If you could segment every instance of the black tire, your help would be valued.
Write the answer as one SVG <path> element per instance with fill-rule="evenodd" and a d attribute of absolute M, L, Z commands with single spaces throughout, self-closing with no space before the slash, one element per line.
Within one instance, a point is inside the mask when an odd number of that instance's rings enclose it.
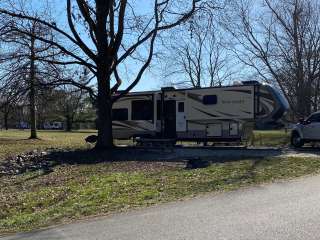
<path fill-rule="evenodd" d="M 303 140 L 298 132 L 294 131 L 291 136 L 291 145 L 295 147 L 295 148 L 299 148 L 303 146 L 304 144 L 304 140 Z"/>

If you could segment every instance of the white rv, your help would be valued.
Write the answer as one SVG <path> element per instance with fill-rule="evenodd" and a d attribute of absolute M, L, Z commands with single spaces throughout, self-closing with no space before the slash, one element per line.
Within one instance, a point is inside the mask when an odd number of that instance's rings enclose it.
<path fill-rule="evenodd" d="M 159 139 L 159 138 L 189 141 L 240 141 L 246 139 L 252 132 L 255 123 L 275 121 L 282 117 L 288 108 L 288 104 L 285 98 L 275 89 L 268 85 L 262 85 L 254 81 L 244 82 L 240 85 L 204 88 L 177 89 L 171 88 L 164 88 L 159 91 L 140 92 L 130 93 L 116 102 L 113 107 L 113 127 L 114 137 L 118 139 L 128 139 L 138 137 Z"/>

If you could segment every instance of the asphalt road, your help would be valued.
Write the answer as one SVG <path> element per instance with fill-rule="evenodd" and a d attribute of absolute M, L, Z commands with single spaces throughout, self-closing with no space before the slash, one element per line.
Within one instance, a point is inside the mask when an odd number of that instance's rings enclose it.
<path fill-rule="evenodd" d="M 250 239 L 255 240 L 273 239 L 281 240 L 286 239 L 290 240 L 299 239 L 320 239 L 320 176 L 315 176 L 288 182 L 272 184 L 221 194 L 208 196 L 176 203 L 168 204 L 131 212 L 58 227 L 51 229 L 8 237 L 2 239 L 9 240 L 59 240 L 127 240 L 136 239 L 141 240 L 145 239 L 166 240 L 187 240 L 191 239 L 204 240 Z"/>

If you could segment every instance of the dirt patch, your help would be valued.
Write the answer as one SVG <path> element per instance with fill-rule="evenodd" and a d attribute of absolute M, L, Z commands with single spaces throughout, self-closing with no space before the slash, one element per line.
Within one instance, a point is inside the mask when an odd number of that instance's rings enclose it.
<path fill-rule="evenodd" d="M 41 169 L 45 171 L 50 171 L 50 168 L 52 164 L 46 157 L 48 154 L 47 152 L 34 150 L 34 151 L 23 154 L 21 154 L 14 156 L 7 157 L 0 165 L 0 178 L 1 176 L 10 175 L 15 175 L 27 172 L 28 171 L 32 171 Z"/>

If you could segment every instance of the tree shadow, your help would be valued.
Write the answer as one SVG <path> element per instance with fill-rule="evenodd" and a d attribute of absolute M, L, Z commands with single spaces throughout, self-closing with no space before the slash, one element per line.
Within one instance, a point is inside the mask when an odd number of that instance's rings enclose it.
<path fill-rule="evenodd" d="M 96 164 L 104 162 L 169 162 L 182 163 L 187 165 L 188 162 L 200 159 L 199 161 L 208 161 L 211 163 L 221 163 L 234 161 L 244 159 L 255 159 L 252 168 L 253 169 L 258 165 L 261 160 L 258 156 L 246 157 L 240 154 L 233 154 L 233 156 L 229 155 L 229 150 L 225 151 L 224 156 L 217 154 L 217 151 L 213 150 L 203 150 L 208 155 L 198 155 L 202 150 L 197 149 L 165 148 L 161 149 L 157 148 L 122 147 L 121 147 L 115 147 L 114 149 L 108 150 L 86 149 L 81 149 L 68 151 L 60 149 L 51 149 L 44 155 L 32 157 L 20 167 L 18 165 L 18 170 L 17 174 L 13 173 L 7 175 L 16 175 L 27 172 L 40 171 L 43 176 L 52 172 L 54 167 L 61 165 L 67 165 Z M 266 157 L 277 156 L 278 152 L 272 154 Z M 17 164 L 14 159 L 13 163 L 16 167 Z M 251 174 L 254 172 L 252 169 Z"/>
<path fill-rule="evenodd" d="M 46 154 L 42 154 L 42 152 L 32 152 L 15 156 L 8 157 L 5 161 L 0 162 L 0 177 L 11 175 L 19 175 L 28 172 L 30 173 L 38 171 L 39 173 L 26 179 L 28 181 L 51 173 L 56 166 L 63 165 L 92 165 L 105 162 L 126 162 L 130 161 L 145 162 L 165 162 L 170 154 L 159 155 L 153 151 L 131 148 L 116 148 L 109 150 L 83 149 L 74 150 L 50 149 Z"/>

